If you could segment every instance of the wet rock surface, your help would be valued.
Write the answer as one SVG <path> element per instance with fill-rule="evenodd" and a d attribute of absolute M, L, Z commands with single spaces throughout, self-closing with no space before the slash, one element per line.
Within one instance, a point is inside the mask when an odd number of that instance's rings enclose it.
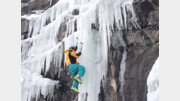
<path fill-rule="evenodd" d="M 26 39 L 28 36 L 28 31 L 29 25 L 29 21 L 25 19 L 21 19 L 21 40 Z"/>
<path fill-rule="evenodd" d="M 21 0 L 21 15 L 28 14 L 32 14 L 36 13 L 33 11 L 40 10 L 45 10 L 53 6 L 58 0 Z M 27 19 L 21 18 L 21 40 L 23 40 L 27 38 L 28 36 L 28 30 L 29 32 L 28 28 L 29 22 Z"/>
<path fill-rule="evenodd" d="M 157 0 L 134 0 L 134 9 L 136 13 L 137 19 L 138 17 L 138 22 L 141 28 L 139 29 L 128 30 L 123 31 L 123 38 L 126 44 L 127 48 L 126 70 L 124 76 L 125 83 L 123 87 L 125 100 L 126 101 L 147 101 L 147 78 L 152 67 L 159 55 L 159 7 L 158 9 L 159 1 Z M 123 48 L 119 42 L 118 41 L 118 37 L 119 36 L 116 35 L 112 36 L 112 40 L 111 47 L 109 51 L 109 62 L 108 69 L 105 81 L 106 81 L 106 85 L 101 85 L 101 88 L 99 96 L 99 100 L 102 101 L 124 101 L 122 98 L 122 95 L 120 91 L 120 79 L 119 81 L 120 63 L 122 59 L 123 49 Z"/>
<path fill-rule="evenodd" d="M 127 62 L 125 76 L 125 83 L 124 87 L 125 91 L 125 97 L 126 101 L 146 101 L 147 99 L 147 85 L 146 83 L 148 75 L 159 54 L 158 52 L 159 50 L 159 46 L 158 44 L 154 44 L 154 45 L 142 48 L 134 47 L 129 48 L 127 54 L 128 54 L 126 62 Z"/>
<path fill-rule="evenodd" d="M 36 10 L 45 10 L 54 5 L 58 0 L 21 0 L 21 15 L 28 14 L 26 13 L 31 13 L 31 11 Z"/>

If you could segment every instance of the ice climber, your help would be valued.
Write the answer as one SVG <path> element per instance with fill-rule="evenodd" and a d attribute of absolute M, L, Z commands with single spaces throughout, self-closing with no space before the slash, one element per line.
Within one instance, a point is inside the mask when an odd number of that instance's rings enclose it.
<path fill-rule="evenodd" d="M 85 72 L 85 67 L 81 65 L 78 64 L 77 59 L 81 55 L 81 51 L 78 53 L 76 53 L 77 47 L 78 46 L 72 45 L 68 48 L 70 49 L 64 50 L 65 54 L 65 59 L 66 65 L 68 68 L 69 73 L 72 75 L 73 79 L 73 83 L 71 89 L 76 92 L 79 92 L 77 87 L 78 87 L 79 82 L 81 84 L 82 82 L 80 78 L 80 77 L 84 76 Z"/>

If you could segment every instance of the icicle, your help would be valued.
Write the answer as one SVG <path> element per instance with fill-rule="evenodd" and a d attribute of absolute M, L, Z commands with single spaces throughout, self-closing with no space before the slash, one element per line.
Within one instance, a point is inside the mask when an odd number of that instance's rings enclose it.
<path fill-rule="evenodd" d="M 127 48 L 123 38 L 123 33 L 120 33 L 121 39 L 120 40 L 122 45 L 124 49 L 121 62 L 120 67 L 120 71 L 119 75 L 120 73 L 119 77 L 120 83 L 121 85 L 120 90 L 122 97 L 122 101 L 125 101 L 124 92 L 124 88 L 123 87 L 125 83 L 124 76 L 126 68 L 126 63 L 127 53 L 126 48 Z"/>
<path fill-rule="evenodd" d="M 159 101 L 159 79 L 158 75 L 159 73 L 158 74 L 159 70 L 159 58 L 158 58 L 152 68 L 147 79 L 148 92 L 147 97 L 147 101 Z"/>
<path fill-rule="evenodd" d="M 23 79 L 22 83 L 22 87 L 21 94 L 22 92 L 21 100 L 24 101 L 32 101 L 32 98 L 35 98 L 36 100 L 37 101 L 38 97 L 39 99 L 40 93 L 44 95 L 45 97 L 49 94 L 53 94 L 54 90 L 53 92 L 55 86 L 57 86 L 58 82 L 59 81 L 55 81 L 45 78 L 44 78 L 41 76 L 37 74 L 34 74 L 33 72 L 33 74 L 29 71 L 25 69 L 23 69 L 21 74 L 22 74 Z"/>

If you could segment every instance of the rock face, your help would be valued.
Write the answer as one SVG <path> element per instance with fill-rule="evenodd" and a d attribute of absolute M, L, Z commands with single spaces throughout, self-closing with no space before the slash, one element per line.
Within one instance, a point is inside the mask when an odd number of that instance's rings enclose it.
<path fill-rule="evenodd" d="M 21 0 L 21 15 L 27 14 L 31 14 L 35 13 L 32 11 L 37 10 L 45 10 L 49 8 L 55 4 L 58 0 Z M 22 18 L 21 21 L 21 40 L 25 39 L 29 36 L 27 35 L 28 33 L 29 21 L 26 19 Z"/>
<path fill-rule="evenodd" d="M 21 0 L 21 15 L 23 15 L 29 13 L 34 10 L 43 10 L 47 9 L 56 3 L 58 0 Z"/>
<path fill-rule="evenodd" d="M 106 82 L 105 85 L 102 82 L 101 84 L 99 96 L 99 101 L 147 101 L 147 78 L 152 67 L 159 55 L 159 0 L 134 0 L 133 5 L 134 10 L 136 14 L 138 20 L 139 28 L 137 29 L 133 28 L 131 29 L 125 29 L 121 31 L 115 31 L 111 38 L 111 42 L 110 47 L 108 51 L 108 64 L 107 73 L 103 80 Z M 56 67 L 53 61 L 50 65 L 50 69 L 46 74 L 43 72 L 41 73 L 44 77 L 60 81 L 59 87 L 55 88 L 55 91 L 52 99 L 44 98 L 41 96 L 38 101 L 78 101 L 78 96 L 70 90 L 71 83 L 72 79 L 69 77 L 68 72 L 64 64 L 64 57 L 60 63 L 60 71 L 59 76 L 55 71 Z M 21 0 L 22 4 L 21 3 L 22 9 L 22 15 L 27 14 L 34 10 L 44 10 L 50 7 L 59 0 L 52 0 L 52 4 L 50 5 L 51 0 Z M 28 20 L 22 18 L 21 23 L 21 31 L 22 39 L 26 39 L 28 31 Z M 124 84 L 122 85 L 120 78 L 120 73 L 121 69 L 120 66 L 123 58 L 123 54 L 126 50 L 127 54 L 125 59 L 126 65 L 124 76 Z M 65 36 L 66 24 L 60 27 L 58 35 L 58 42 L 62 41 Z M 73 15 L 78 15 L 79 11 L 75 9 L 73 12 Z M 126 47 L 123 46 L 120 41 L 123 39 Z M 63 54 L 62 48 L 58 51 Z M 89 96 L 85 93 L 85 97 Z M 63 42 L 63 47 L 65 47 Z M 122 36 L 119 35 L 122 34 Z M 123 90 L 120 89 L 123 88 Z"/>
<path fill-rule="evenodd" d="M 158 0 L 134 0 L 134 9 L 136 13 L 137 19 L 138 17 L 138 22 L 141 28 L 140 29 L 126 30 L 122 31 L 123 35 L 123 39 L 124 39 L 127 46 L 126 71 L 125 69 L 124 77 L 125 83 L 123 86 L 123 96 L 120 90 L 121 84 L 118 82 L 120 82 L 119 77 L 120 73 L 120 61 L 122 60 L 123 48 L 120 44 L 118 44 L 119 37 L 116 35 L 112 36 L 112 42 L 116 42 L 117 44 L 112 43 L 111 47 L 109 51 L 109 64 L 107 76 L 106 85 L 102 85 L 101 89 L 101 93 L 99 95 L 99 100 L 102 101 L 147 101 L 147 78 L 152 67 L 159 55 L 159 10 L 158 6 L 159 4 Z"/>
<path fill-rule="evenodd" d="M 21 19 L 21 40 L 28 38 L 27 37 L 28 31 L 28 26 L 29 28 L 28 24 L 29 26 L 29 21 L 25 19 Z"/>

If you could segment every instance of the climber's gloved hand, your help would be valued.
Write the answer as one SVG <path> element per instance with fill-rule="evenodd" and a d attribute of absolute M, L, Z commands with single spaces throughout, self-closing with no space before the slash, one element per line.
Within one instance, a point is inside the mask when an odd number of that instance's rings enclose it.
<path fill-rule="evenodd" d="M 79 56 L 83 53 L 80 52 L 75 55 Z"/>

